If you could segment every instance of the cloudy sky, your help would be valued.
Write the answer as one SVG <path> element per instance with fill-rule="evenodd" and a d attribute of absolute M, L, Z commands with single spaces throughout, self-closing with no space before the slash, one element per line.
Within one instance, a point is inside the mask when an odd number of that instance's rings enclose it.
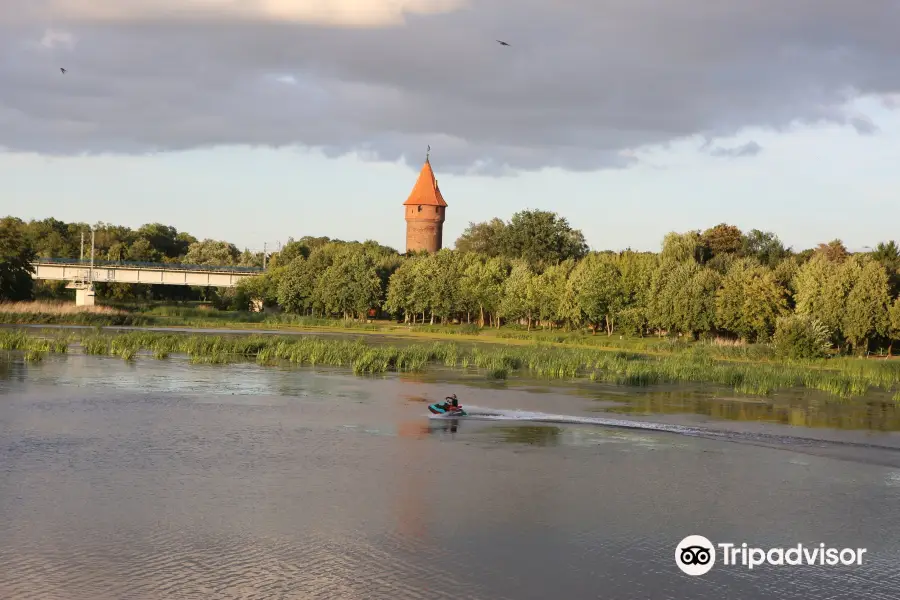
<path fill-rule="evenodd" d="M 900 110 L 900 4 L 894 0 L 553 0 L 6 0 L 0 4 L 0 164 L 0 214 L 131 225 L 160 220 L 201 237 L 225 238 L 252 248 L 308 234 L 354 239 L 375 239 L 403 250 L 402 206 L 428 147 L 449 208 L 444 240 L 453 241 L 469 223 L 529 208 L 554 209 L 584 231 L 593 247 L 655 249 L 666 231 L 704 228 L 726 220 L 743 228 L 771 229 L 797 248 L 838 237 L 854 248 L 900 237 Z"/>

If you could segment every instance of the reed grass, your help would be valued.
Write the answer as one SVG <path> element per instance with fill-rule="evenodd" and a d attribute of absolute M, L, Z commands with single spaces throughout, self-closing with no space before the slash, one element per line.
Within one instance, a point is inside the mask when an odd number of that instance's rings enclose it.
<path fill-rule="evenodd" d="M 632 386 L 644 386 L 674 382 L 724 385 L 741 394 L 762 395 L 793 388 L 815 389 L 840 399 L 857 398 L 877 390 L 894 394 L 894 399 L 900 402 L 900 361 L 875 361 L 851 358 L 838 358 L 799 362 L 740 362 L 722 359 L 718 349 L 745 349 L 749 346 L 733 345 L 697 344 L 677 354 L 649 354 L 628 350 L 605 350 L 586 348 L 568 348 L 544 342 L 523 346 L 461 345 L 451 342 L 412 343 L 407 345 L 372 344 L 364 341 L 312 336 L 237 335 L 221 336 L 147 332 L 46 334 L 13 330 L 0 333 L 0 349 L 47 353 L 65 352 L 71 343 L 77 343 L 86 354 L 118 356 L 131 361 L 141 352 L 148 352 L 159 360 L 174 355 L 186 355 L 194 364 L 223 364 L 240 360 L 253 360 L 264 365 L 287 362 L 299 365 L 343 367 L 358 375 L 421 371 L 436 365 L 479 372 L 488 378 L 502 380 L 518 373 L 551 380 L 573 380 L 578 379 Z"/>
<path fill-rule="evenodd" d="M 0 303 L 0 322 L 7 324 L 48 324 L 61 325 L 65 324 L 78 325 L 137 326 L 150 324 L 149 320 L 142 316 L 129 314 L 125 311 L 105 306 L 76 306 L 72 303 L 37 301 L 33 302 Z"/>
<path fill-rule="evenodd" d="M 0 313 L 5 314 L 23 314 L 27 313 L 36 314 L 62 315 L 85 314 L 112 315 L 123 315 L 127 312 L 111 307 L 98 305 L 90 306 L 77 306 L 69 302 L 33 301 L 35 302 L 12 302 L 0 303 Z"/>

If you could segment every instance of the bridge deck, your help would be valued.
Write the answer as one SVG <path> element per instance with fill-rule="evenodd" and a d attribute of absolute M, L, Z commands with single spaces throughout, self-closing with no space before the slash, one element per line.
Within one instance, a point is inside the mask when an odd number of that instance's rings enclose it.
<path fill-rule="evenodd" d="M 35 279 L 80 282 L 86 281 L 196 286 L 209 287 L 235 287 L 241 279 L 261 274 L 263 270 L 259 268 L 245 267 L 119 262 L 115 261 L 94 261 L 93 271 L 89 261 L 81 261 L 77 259 L 39 259 L 33 262 Z"/>

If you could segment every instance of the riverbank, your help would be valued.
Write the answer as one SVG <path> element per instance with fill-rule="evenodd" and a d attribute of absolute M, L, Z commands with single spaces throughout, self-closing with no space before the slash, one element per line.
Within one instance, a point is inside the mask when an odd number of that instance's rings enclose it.
<path fill-rule="evenodd" d="M 721 360 L 756 361 L 776 361 L 772 347 L 762 344 L 747 344 L 730 340 L 716 339 L 703 342 L 692 342 L 681 338 L 633 337 L 617 335 L 592 334 L 585 330 L 573 331 L 542 329 L 527 330 L 514 324 L 498 328 L 480 327 L 476 324 L 440 325 L 398 323 L 390 320 L 370 320 L 366 322 L 318 318 L 286 314 L 267 314 L 173 306 L 131 307 L 127 310 L 105 306 L 77 307 L 73 305 L 37 302 L 0 304 L 0 324 L 15 325 L 68 325 L 102 327 L 190 328 L 201 330 L 230 330 L 251 333 L 272 332 L 304 332 L 382 336 L 423 340 L 463 341 L 525 346 L 537 343 L 575 348 L 633 352 L 651 355 L 665 355 L 690 351 L 697 347 L 703 347 L 701 351 Z"/>
<path fill-rule="evenodd" d="M 17 329 L 0 333 L 0 349 L 22 351 L 27 361 L 39 362 L 46 353 L 64 353 L 74 348 L 89 354 L 118 356 L 128 361 L 145 352 L 161 360 L 175 354 L 185 355 L 194 363 L 220 364 L 249 359 L 265 365 L 284 363 L 344 367 L 359 375 L 423 371 L 435 365 L 477 373 L 487 379 L 502 380 L 519 375 L 554 380 L 579 380 L 633 386 L 686 382 L 724 386 L 739 394 L 763 396 L 791 389 L 817 389 L 838 400 L 863 399 L 868 395 L 900 402 L 900 362 L 843 358 L 805 362 L 771 362 L 728 360 L 717 357 L 717 346 L 696 344 L 685 351 L 654 354 L 632 351 L 569 347 L 540 343 L 500 346 L 493 344 L 465 344 L 443 341 L 396 343 L 378 343 L 362 338 L 347 340 L 336 336 L 208 335 L 138 331 L 117 334 L 108 332 Z"/>

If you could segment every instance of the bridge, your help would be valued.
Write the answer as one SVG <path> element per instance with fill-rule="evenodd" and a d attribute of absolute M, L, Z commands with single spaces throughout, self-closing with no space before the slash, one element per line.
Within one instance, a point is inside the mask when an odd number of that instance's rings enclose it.
<path fill-rule="evenodd" d="M 264 269 L 257 267 L 246 267 L 178 264 L 80 259 L 46 258 L 39 258 L 32 263 L 35 269 L 34 278 L 42 280 L 69 281 L 68 287 L 76 289 L 76 305 L 94 305 L 93 283 L 97 282 L 214 287 L 235 287 L 240 280 L 262 274 Z"/>

